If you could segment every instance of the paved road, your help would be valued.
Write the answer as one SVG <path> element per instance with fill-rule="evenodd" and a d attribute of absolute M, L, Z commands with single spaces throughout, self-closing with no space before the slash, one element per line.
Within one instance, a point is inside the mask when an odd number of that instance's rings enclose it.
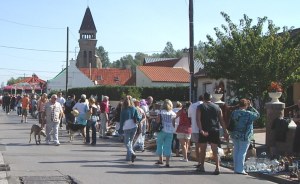
<path fill-rule="evenodd" d="M 186 183 L 193 184 L 204 183 L 215 184 L 220 183 L 224 184 L 241 183 L 245 184 L 262 183 L 272 183 L 270 182 L 249 176 L 237 175 L 230 170 L 225 168 L 221 168 L 221 174 L 217 176 L 213 175 L 214 166 L 206 163 L 206 173 L 202 174 L 196 173 L 194 167 L 195 162 L 184 163 L 179 161 L 179 158 L 173 157 L 171 163 L 171 168 L 158 167 L 154 164 L 156 157 L 153 152 L 149 151 L 138 153 L 136 162 L 132 164 L 125 161 L 125 157 L 126 151 L 123 145 L 113 138 L 105 140 L 98 139 L 97 146 L 83 145 L 81 136 L 76 136 L 73 142 L 69 144 L 67 134 L 65 130 L 60 131 L 61 146 L 47 145 L 46 146 L 44 140 L 41 145 L 28 144 L 31 125 L 37 123 L 37 120 L 29 119 L 29 124 L 20 123 L 20 119 L 14 111 L 8 115 L 4 114 L 1 108 L 0 113 L 0 152 L 3 155 L 4 163 L 9 165 L 10 171 L 4 172 L 0 172 L 0 183 L 5 184 L 6 180 L 1 180 L 1 176 L 6 173 L 9 184 L 20 184 L 20 179 L 25 183 L 73 183 L 81 183 L 88 184 L 107 183 L 112 184 L 116 183 L 145 184 L 153 184 L 166 183 L 179 184 Z M 1 164 L 1 154 L 0 156 L 0 166 Z"/>

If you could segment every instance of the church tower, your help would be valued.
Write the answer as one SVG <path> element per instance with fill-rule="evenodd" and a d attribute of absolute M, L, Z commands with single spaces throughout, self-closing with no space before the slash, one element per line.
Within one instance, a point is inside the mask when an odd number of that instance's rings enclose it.
<path fill-rule="evenodd" d="M 97 31 L 95 26 L 91 12 L 89 7 L 87 7 L 79 32 L 80 36 L 79 41 L 78 39 L 80 49 L 79 53 L 78 53 L 76 66 L 79 68 L 90 68 L 88 67 L 95 68 L 102 68 L 101 60 L 100 60 L 98 56 L 96 56 L 96 46 L 97 42 L 96 35 Z"/>

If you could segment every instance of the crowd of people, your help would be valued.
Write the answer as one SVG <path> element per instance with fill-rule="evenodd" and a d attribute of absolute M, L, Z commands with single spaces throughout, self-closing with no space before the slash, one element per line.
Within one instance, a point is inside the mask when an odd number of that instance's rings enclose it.
<path fill-rule="evenodd" d="M 197 163 L 196 172 L 205 172 L 204 162 L 206 155 L 207 144 L 210 144 L 216 166 L 214 174 L 220 174 L 220 158 L 218 151 L 220 144 L 220 132 L 221 130 L 225 140 L 229 141 L 229 133 L 226 128 L 221 108 L 216 104 L 211 101 L 212 97 L 208 92 L 200 96 L 197 102 L 191 104 L 191 102 L 176 102 L 175 108 L 173 108 L 173 102 L 167 98 L 162 102 L 153 103 L 153 98 L 150 96 L 144 99 L 137 99 L 129 95 L 120 100 L 113 112 L 110 107 L 109 96 L 103 96 L 101 100 L 92 96 L 88 98 L 83 93 L 77 101 L 75 95 L 69 95 L 66 100 L 60 92 L 50 97 L 45 93 L 40 96 L 34 95 L 30 96 L 26 94 L 18 96 L 6 94 L 1 99 L 4 111 L 8 114 L 12 110 L 17 110 L 17 114 L 21 117 L 21 123 L 28 123 L 28 113 L 34 115 L 33 111 L 38 113 L 38 120 L 42 130 L 46 132 L 46 144 L 50 144 L 52 140 L 56 146 L 60 145 L 58 130 L 62 129 L 65 123 L 77 124 L 85 128 L 81 135 L 85 137 L 84 144 L 96 145 L 97 139 L 97 131 L 100 139 L 107 139 L 107 132 L 109 127 L 115 127 L 114 135 L 119 137 L 124 143 L 127 153 L 125 157 L 126 161 L 134 162 L 137 156 L 136 151 L 145 151 L 145 142 L 147 134 L 149 138 L 156 137 L 156 154 L 159 158 L 155 164 L 171 167 L 171 155 L 180 156 L 180 149 L 182 157 L 180 160 L 184 162 L 189 162 L 189 155 L 191 151 L 191 143 L 195 145 L 194 149 Z M 252 106 L 250 101 L 246 99 L 241 99 L 239 103 L 232 112 L 232 118 L 239 124 L 230 133 L 234 146 L 234 172 L 240 174 L 247 174 L 244 169 L 245 156 L 253 134 L 253 122 L 259 117 L 259 113 Z M 162 130 L 153 133 L 151 125 L 154 121 L 162 125 Z"/>

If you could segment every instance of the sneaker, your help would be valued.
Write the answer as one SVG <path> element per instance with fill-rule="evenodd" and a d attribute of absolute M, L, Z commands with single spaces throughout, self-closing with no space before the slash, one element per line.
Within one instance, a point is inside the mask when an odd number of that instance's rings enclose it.
<path fill-rule="evenodd" d="M 56 145 L 54 146 L 59 146 L 61 144 L 58 142 L 54 144 Z"/>
<path fill-rule="evenodd" d="M 47 139 L 46 141 L 46 145 L 49 145 L 50 143 Z"/>
<path fill-rule="evenodd" d="M 182 158 L 182 159 L 179 160 L 183 162 L 188 162 L 188 159 L 186 159 Z"/>
<path fill-rule="evenodd" d="M 233 172 L 236 174 L 248 175 L 248 173 L 244 171 L 242 172 Z"/>

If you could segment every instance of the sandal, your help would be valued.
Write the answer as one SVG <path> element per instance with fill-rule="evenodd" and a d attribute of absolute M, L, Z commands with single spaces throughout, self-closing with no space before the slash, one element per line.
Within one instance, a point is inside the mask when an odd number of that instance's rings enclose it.
<path fill-rule="evenodd" d="M 215 175 L 219 175 L 220 173 L 220 171 L 216 169 L 213 173 Z"/>
<path fill-rule="evenodd" d="M 154 163 L 157 165 L 163 165 L 163 162 L 158 161 Z"/>

